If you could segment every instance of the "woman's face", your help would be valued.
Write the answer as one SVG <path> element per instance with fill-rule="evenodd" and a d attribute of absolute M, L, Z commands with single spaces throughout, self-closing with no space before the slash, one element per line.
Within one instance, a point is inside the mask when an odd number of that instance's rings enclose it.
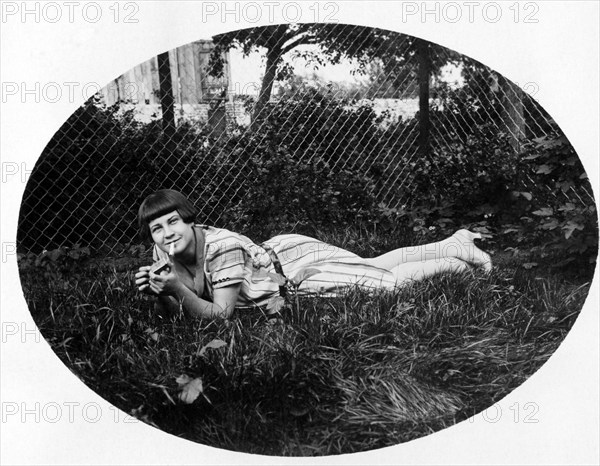
<path fill-rule="evenodd" d="M 168 253 L 172 242 L 174 245 L 174 255 L 178 255 L 194 247 L 194 240 L 193 223 L 185 223 L 176 209 L 173 211 L 149 222 L 149 227 L 152 238 L 155 244 L 162 250 Z"/>

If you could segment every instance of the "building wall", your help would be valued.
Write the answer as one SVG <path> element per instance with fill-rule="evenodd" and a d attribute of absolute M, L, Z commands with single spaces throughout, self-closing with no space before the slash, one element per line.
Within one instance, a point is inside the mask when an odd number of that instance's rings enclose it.
<path fill-rule="evenodd" d="M 174 98 L 177 113 L 177 105 L 180 112 L 190 106 L 204 106 L 231 88 L 231 75 L 229 63 L 225 66 L 224 78 L 214 78 L 207 75 L 206 69 L 208 65 L 209 56 L 214 46 L 211 41 L 201 40 L 177 48 L 169 51 L 169 56 Z M 101 101 L 109 106 L 119 103 L 132 105 L 143 114 L 151 114 L 155 105 L 160 106 L 160 92 L 157 57 L 151 59 L 136 66 L 114 80 L 101 91 Z"/>

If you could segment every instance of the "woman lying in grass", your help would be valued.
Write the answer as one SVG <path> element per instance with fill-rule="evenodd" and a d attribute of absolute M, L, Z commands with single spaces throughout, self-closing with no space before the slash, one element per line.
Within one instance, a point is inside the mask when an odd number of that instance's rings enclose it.
<path fill-rule="evenodd" d="M 393 289 L 410 281 L 422 279 L 440 272 L 460 272 L 478 266 L 489 272 L 491 268 L 491 258 L 474 245 L 474 239 L 480 236 L 467 230 L 460 230 L 450 237 L 440 242 L 398 249 L 374 258 L 362 258 L 352 253 L 309 237 L 293 234 L 277 236 L 260 245 L 255 244 L 245 236 L 226 230 L 195 224 L 196 210 L 190 201 L 177 191 L 161 190 L 145 198 L 139 209 L 138 220 L 142 235 L 154 242 L 153 256 L 155 265 L 140 267 L 136 275 L 138 290 L 157 297 L 157 308 L 162 311 L 173 312 L 179 310 L 180 304 L 189 314 L 202 318 L 229 317 L 235 308 L 265 306 L 268 313 L 275 313 L 285 291 L 283 282 L 286 278 L 298 284 L 298 293 L 331 296 L 351 286 L 373 289 Z"/>

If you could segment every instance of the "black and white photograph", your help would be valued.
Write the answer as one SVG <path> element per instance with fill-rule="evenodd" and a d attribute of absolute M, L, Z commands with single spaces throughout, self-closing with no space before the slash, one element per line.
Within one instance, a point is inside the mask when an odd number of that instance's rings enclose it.
<path fill-rule="evenodd" d="M 577 1 L 570 19 L 566 2 L 142 2 L 2 2 L 2 209 L 3 214 L 2 441 L 13 445 L 7 464 L 272 464 L 295 461 L 389 464 L 592 464 L 598 457 L 598 395 L 597 261 L 598 247 L 598 3 Z M 574 42 L 571 47 L 554 38 L 561 16 Z M 54 45 L 32 49 L 32 43 L 49 34 Z"/>

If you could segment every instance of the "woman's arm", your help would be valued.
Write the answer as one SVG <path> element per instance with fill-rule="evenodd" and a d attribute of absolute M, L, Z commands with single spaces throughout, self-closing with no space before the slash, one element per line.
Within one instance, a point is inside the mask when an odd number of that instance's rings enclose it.
<path fill-rule="evenodd" d="M 214 290 L 212 303 L 197 296 L 195 292 L 186 287 L 179 279 L 173 267 L 169 273 L 164 272 L 158 275 L 148 271 L 148 281 L 142 284 L 147 284 L 148 291 L 158 296 L 160 300 L 167 300 L 171 301 L 170 296 L 183 306 L 184 310 L 194 316 L 201 318 L 227 318 L 231 316 L 239 296 L 242 282 Z"/>
<path fill-rule="evenodd" d="M 185 310 L 194 316 L 202 318 L 228 318 L 232 314 L 239 295 L 242 283 L 236 284 L 214 290 L 213 295 L 213 302 L 208 301 L 200 298 L 191 290 L 182 284 L 175 292 L 174 296 L 182 305 Z"/>

